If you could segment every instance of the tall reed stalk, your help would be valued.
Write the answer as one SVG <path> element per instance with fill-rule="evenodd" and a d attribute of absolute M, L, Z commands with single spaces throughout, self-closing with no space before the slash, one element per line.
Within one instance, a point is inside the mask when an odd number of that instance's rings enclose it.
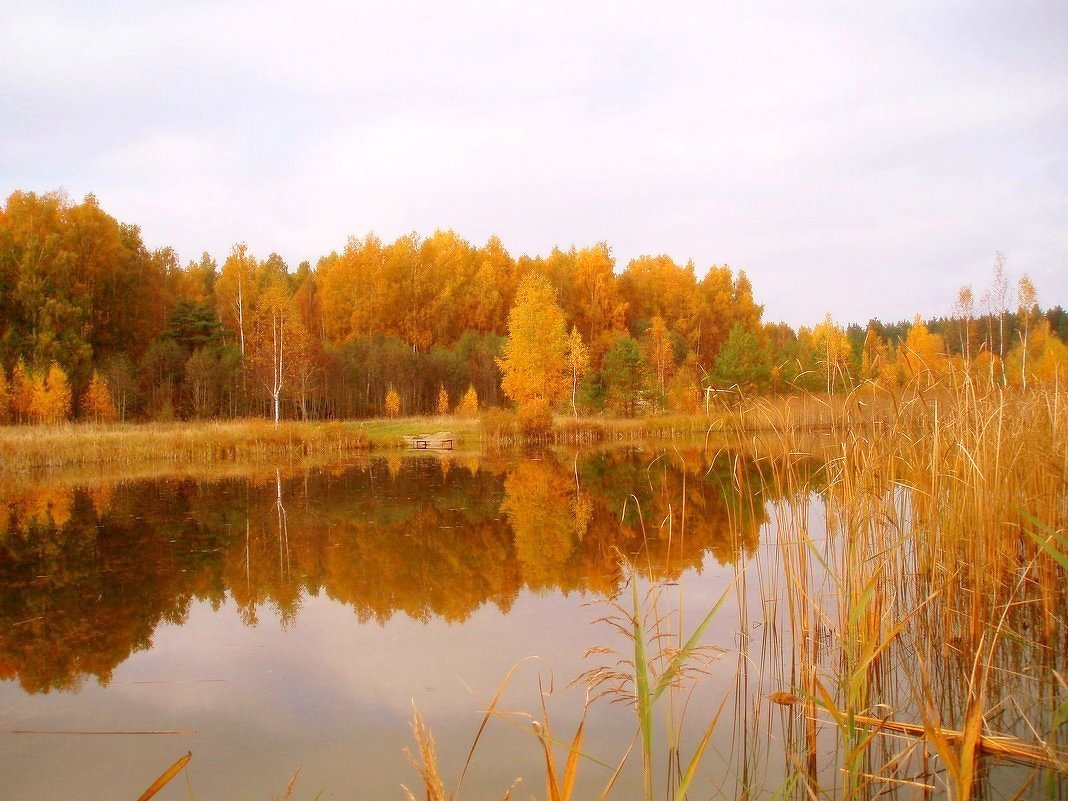
<path fill-rule="evenodd" d="M 986 794 L 988 769 L 999 766 L 985 757 L 1009 741 L 993 739 L 998 732 L 1012 735 L 1011 757 L 1025 761 L 1064 797 L 1063 677 L 1068 653 L 1068 575 L 1056 556 L 1068 519 L 1068 422 L 1057 386 L 1013 395 L 967 383 L 892 396 L 867 386 L 828 406 L 821 437 L 785 405 L 754 401 L 735 419 L 735 430 L 750 432 L 755 450 L 768 460 L 775 496 L 788 499 L 774 507 L 792 655 L 781 655 L 797 668 L 789 674 L 791 706 L 799 709 L 803 745 L 790 762 L 800 773 L 787 783 L 798 795 L 827 794 L 836 798 L 869 798 L 889 792 L 944 791 L 956 800 Z M 839 735 L 839 754 L 830 769 L 817 755 L 826 752 L 820 733 L 829 721 Z M 825 458 L 825 471 L 814 480 L 796 467 L 804 454 Z M 771 458 L 785 451 L 796 459 Z"/>

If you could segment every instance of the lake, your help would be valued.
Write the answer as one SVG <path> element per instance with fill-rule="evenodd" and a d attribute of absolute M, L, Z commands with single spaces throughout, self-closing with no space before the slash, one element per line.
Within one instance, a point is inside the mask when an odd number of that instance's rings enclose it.
<path fill-rule="evenodd" d="M 665 655 L 720 601 L 682 687 L 665 692 L 658 709 L 674 723 L 657 725 L 654 769 L 658 788 L 671 768 L 667 730 L 680 731 L 682 769 L 712 720 L 717 721 L 694 782 L 693 797 L 770 797 L 778 790 L 801 797 L 797 775 L 816 776 L 830 795 L 841 796 L 842 747 L 833 717 L 805 700 L 805 660 L 834 674 L 833 620 L 816 613 L 810 629 L 782 580 L 804 563 L 813 573 L 830 568 L 793 550 L 800 519 L 807 543 L 829 543 L 822 559 L 831 564 L 841 550 L 831 495 L 822 491 L 822 462 L 796 459 L 791 470 L 807 479 L 803 491 L 768 480 L 768 464 L 722 445 L 681 448 L 632 447 L 511 453 L 394 454 L 326 465 L 234 466 L 111 479 L 90 473 L 41 476 L 4 487 L 0 517 L 0 793 L 4 799 L 136 799 L 174 760 L 191 751 L 190 765 L 155 798 L 280 798 L 298 768 L 293 799 L 404 799 L 403 783 L 422 798 L 418 773 L 408 760 L 414 707 L 432 730 L 446 787 L 453 790 L 486 711 L 504 688 L 463 780 L 462 799 L 500 799 L 518 777 L 515 797 L 545 797 L 545 761 L 531 721 L 547 713 L 554 738 L 569 743 L 582 715 L 586 688 L 569 683 L 597 667 L 627 672 L 636 597 L 653 651 Z M 635 711 L 618 694 L 634 690 L 607 677 L 588 713 L 577 793 L 597 796 L 635 738 Z M 902 734 L 883 733 L 868 744 L 864 771 L 885 770 L 900 778 L 889 790 L 907 797 L 940 791 L 938 768 Z M 864 708 L 893 697 L 898 717 L 921 718 L 903 649 L 888 656 Z M 946 723 L 959 713 L 959 663 L 938 654 L 932 661 Z M 983 788 L 1023 786 L 1031 767 L 988 760 Z M 641 749 L 636 747 L 616 783 L 614 798 L 642 797 Z M 832 609 L 840 593 L 819 579 L 815 609 Z M 884 499 L 908 518 L 909 493 L 897 488 Z M 1032 797 L 1048 797 L 1049 779 L 1031 782 Z M 1018 735 L 1021 716 L 1006 715 L 1003 724 Z"/>

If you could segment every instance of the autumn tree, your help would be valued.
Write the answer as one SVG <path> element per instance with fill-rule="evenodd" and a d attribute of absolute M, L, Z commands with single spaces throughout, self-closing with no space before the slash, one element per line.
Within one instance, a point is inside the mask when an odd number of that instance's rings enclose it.
<path fill-rule="evenodd" d="M 34 387 L 32 377 L 26 366 L 24 360 L 20 357 L 15 364 L 12 372 L 11 389 L 11 408 L 15 421 L 19 423 L 25 423 L 30 421 L 34 394 Z"/>
<path fill-rule="evenodd" d="M 886 387 L 897 385 L 897 367 L 891 356 L 889 346 L 885 339 L 881 336 L 875 326 L 869 323 L 866 332 L 861 352 L 861 376 L 863 380 L 876 382 Z"/>
<path fill-rule="evenodd" d="M 603 340 L 609 332 L 622 331 L 625 323 L 626 305 L 619 293 L 619 282 L 614 272 L 615 260 L 607 243 L 602 242 L 593 246 L 577 250 L 572 248 L 572 269 L 569 280 L 573 302 L 572 319 L 587 344 L 592 347 Z"/>
<path fill-rule="evenodd" d="M 589 352 L 583 341 L 582 336 L 577 327 L 573 326 L 567 340 L 566 359 L 567 372 L 571 382 L 571 403 L 574 416 L 578 418 L 577 403 L 577 396 L 579 383 L 589 368 L 590 364 Z"/>
<path fill-rule="evenodd" d="M 450 408 L 449 395 L 443 383 L 439 385 L 439 389 L 437 401 L 437 414 L 440 416 L 447 416 Z"/>
<path fill-rule="evenodd" d="M 72 399 L 70 384 L 66 373 L 56 362 L 52 362 L 46 374 L 37 373 L 32 376 L 33 393 L 30 411 L 31 416 L 39 423 L 54 424 L 69 419 Z"/>
<path fill-rule="evenodd" d="M 391 383 L 388 388 L 385 398 L 385 411 L 388 417 L 394 418 L 399 415 L 401 406 L 400 401 L 400 397 L 392 383 Z"/>
<path fill-rule="evenodd" d="M 756 331 L 759 327 L 763 308 L 753 300 L 751 283 L 743 270 L 735 277 L 728 266 L 712 265 L 696 287 L 693 303 L 693 319 L 690 342 L 699 359 L 706 363 L 712 362 L 726 342 L 732 329 L 739 324 L 748 331 Z"/>
<path fill-rule="evenodd" d="M 257 296 L 256 285 L 257 262 L 245 243 L 239 243 L 234 245 L 228 257 L 225 261 L 215 285 L 216 308 L 221 321 L 235 333 L 242 357 L 246 357 L 247 341 L 251 318 L 250 310 Z"/>
<path fill-rule="evenodd" d="M 837 383 L 849 382 L 849 359 L 852 349 L 844 330 L 834 322 L 829 312 L 823 321 L 812 332 L 812 343 L 815 351 L 816 365 L 824 375 L 826 392 L 830 395 Z"/>
<path fill-rule="evenodd" d="M 1007 357 L 1010 379 L 1014 381 L 1019 375 L 1020 384 L 1025 387 L 1035 384 L 1051 386 L 1063 385 L 1068 376 L 1068 346 L 1053 333 L 1049 321 L 1041 318 L 1031 329 L 1028 338 L 1026 363 L 1024 357 L 1025 346 L 1022 337 Z"/>
<path fill-rule="evenodd" d="M 183 401 L 188 413 L 193 417 L 204 418 L 212 416 L 215 412 L 217 401 L 217 392 L 219 368 L 219 360 L 215 350 L 208 347 L 201 347 L 196 349 L 185 363 L 182 384 Z"/>
<path fill-rule="evenodd" d="M 478 395 L 473 385 L 470 385 L 468 389 L 463 396 L 456 411 L 457 414 L 462 417 L 474 417 L 478 415 L 479 407 Z"/>
<path fill-rule="evenodd" d="M 110 391 L 113 405 L 116 411 L 118 421 L 126 421 L 129 409 L 133 406 L 137 388 L 137 384 L 134 367 L 130 361 L 129 357 L 124 354 L 120 354 L 106 361 L 103 367 L 103 373 Z"/>
<path fill-rule="evenodd" d="M 917 314 L 905 340 L 903 349 L 899 351 L 899 356 L 904 362 L 907 376 L 920 379 L 922 385 L 930 386 L 945 367 L 945 345 L 942 337 L 930 331 Z"/>
<path fill-rule="evenodd" d="M 995 362 L 999 365 L 1002 384 L 1007 384 L 1007 376 L 1004 363 L 1005 355 L 1004 332 L 1006 315 L 1008 306 L 1009 284 L 1005 269 L 1005 256 L 999 251 L 995 251 L 994 273 L 991 286 L 982 296 L 981 300 L 987 320 L 986 357 L 989 364 L 991 384 L 995 381 Z M 994 326 L 997 322 L 997 335 L 995 344 Z"/>
<path fill-rule="evenodd" d="M 645 337 L 645 358 L 652 368 L 657 390 L 661 398 L 665 395 L 667 381 L 674 369 L 674 357 L 673 346 L 669 330 L 662 316 L 657 315 L 652 318 L 649 329 Z"/>
<path fill-rule="evenodd" d="M 547 279 L 539 273 L 531 273 L 524 278 L 518 288 L 515 303 L 509 315 L 509 336 L 504 346 L 502 357 L 496 360 L 503 374 L 502 387 L 505 394 L 521 408 L 526 405 L 535 404 L 551 407 L 566 390 L 569 377 L 567 370 L 567 338 L 563 313 L 557 304 L 555 292 Z"/>
<path fill-rule="evenodd" d="M 641 256 L 631 261 L 619 279 L 619 294 L 626 306 L 628 323 L 631 333 L 636 336 L 641 334 L 653 317 L 661 316 L 669 328 L 690 341 L 695 330 L 697 317 L 697 283 L 693 262 L 681 266 L 665 255 L 655 256 Z"/>
<path fill-rule="evenodd" d="M 971 329 L 975 306 L 973 291 L 969 285 L 964 285 L 959 290 L 953 309 L 954 315 L 958 320 L 959 331 L 958 336 L 961 352 L 964 359 L 966 372 L 970 369 L 971 359 L 971 341 L 972 333 Z"/>
<path fill-rule="evenodd" d="M 103 422 L 113 422 L 117 416 L 116 410 L 106 380 L 98 371 L 94 371 L 89 385 L 81 400 L 82 413 L 86 418 L 98 423 Z"/>
<path fill-rule="evenodd" d="M 281 396 L 284 389 L 288 389 L 298 370 L 298 365 L 308 357 L 308 336 L 283 282 L 276 279 L 261 294 L 252 311 L 251 336 L 248 343 L 251 351 L 251 363 L 262 384 L 270 396 L 275 424 L 279 423 L 281 415 Z"/>
<path fill-rule="evenodd" d="M 6 425 L 11 421 L 12 415 L 10 386 L 5 372 L 0 365 L 0 425 Z"/>

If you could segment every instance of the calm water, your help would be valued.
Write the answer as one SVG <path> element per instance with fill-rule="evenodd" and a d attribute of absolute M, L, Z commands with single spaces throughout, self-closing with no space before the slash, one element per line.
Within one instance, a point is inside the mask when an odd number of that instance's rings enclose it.
<path fill-rule="evenodd" d="M 0 799 L 134 799 L 177 757 L 192 751 L 189 767 L 157 799 L 274 799 L 299 767 L 296 799 L 401 799 L 403 782 L 421 795 L 417 774 L 405 758 L 414 704 L 435 732 L 446 785 L 453 788 L 485 709 L 515 664 L 499 709 L 540 715 L 539 687 L 554 690 L 547 703 L 555 736 L 569 740 L 582 710 L 583 691 L 566 685 L 585 671 L 627 657 L 629 643 L 602 619 L 613 612 L 605 601 L 627 588 L 622 556 L 665 585 L 662 610 L 685 609 L 683 627 L 690 630 L 725 591 L 728 599 L 706 634 L 710 662 L 687 707 L 688 721 L 703 725 L 725 707 L 694 797 L 770 796 L 781 782 L 799 711 L 756 700 L 792 685 L 785 601 L 777 590 L 776 522 L 804 512 L 809 534 L 821 538 L 820 497 L 778 498 L 752 465 L 736 455 L 646 449 L 511 456 L 389 457 L 336 466 L 107 481 L 99 476 L 57 477 L 6 488 L 0 522 Z M 545 796 L 543 761 L 526 716 L 492 721 L 464 782 L 464 799 L 499 799 L 518 776 L 525 780 L 515 797 Z M 584 751 L 610 765 L 619 761 L 635 730 L 628 705 L 601 701 L 591 709 Z M 611 771 L 585 762 L 579 790 L 596 796 Z M 640 776 L 625 771 L 615 798 L 640 796 Z M 619 649 L 622 655 L 583 655 L 591 645 Z M 836 733 L 829 727 L 816 735 L 833 752 Z M 746 473 L 752 495 L 731 490 Z M 833 754 L 820 769 L 835 779 Z"/>
<path fill-rule="evenodd" d="M 597 603 L 622 589 L 621 553 L 650 568 L 657 578 L 681 581 L 694 608 L 710 605 L 734 577 L 733 563 L 757 547 L 762 513 L 721 491 L 722 478 L 694 456 L 688 472 L 657 452 L 624 451 L 515 458 L 389 458 L 336 467 L 192 479 L 42 481 L 10 491 L 0 534 L 0 798 L 136 798 L 174 759 L 191 750 L 191 766 L 159 798 L 201 798 L 274 798 L 300 767 L 297 798 L 402 798 L 400 783 L 419 783 L 404 754 L 413 702 L 434 729 L 447 782 L 455 780 L 487 704 L 513 664 L 529 656 L 509 686 L 502 709 L 537 712 L 539 682 L 556 684 L 550 703 L 553 725 L 569 734 L 582 707 L 581 691 L 563 686 L 594 665 L 582 655 L 591 644 L 623 645 L 607 626 L 591 624 L 607 610 Z M 518 775 L 531 784 L 523 795 L 544 791 L 537 741 L 528 731 L 500 719 L 481 743 L 465 786 L 465 798 L 499 797 Z M 623 705 L 598 705 L 587 747 L 609 760 L 619 758 L 628 743 L 633 716 Z M 727 516 L 746 517 L 744 540 L 732 542 Z M 729 646 L 737 628 L 737 616 L 710 636 Z M 685 475 L 688 508 L 684 530 L 678 521 Z M 104 734 L 100 731 L 179 731 L 175 734 Z M 592 767 L 588 779 L 597 785 L 608 772 Z"/>

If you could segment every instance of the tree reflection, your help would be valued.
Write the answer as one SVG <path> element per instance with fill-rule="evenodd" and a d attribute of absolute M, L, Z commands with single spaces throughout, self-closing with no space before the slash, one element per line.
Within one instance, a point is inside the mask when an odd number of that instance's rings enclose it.
<path fill-rule="evenodd" d="M 361 621 L 385 623 L 398 613 L 423 622 L 435 618 L 461 622 L 487 603 L 507 612 L 524 589 L 613 594 L 620 588 L 622 557 L 646 567 L 656 578 L 675 578 L 688 569 L 701 567 L 708 555 L 730 564 L 756 547 L 768 490 L 758 501 L 744 488 L 760 486 L 759 470 L 737 455 L 668 454 L 654 456 L 636 451 L 609 451 L 506 462 L 483 458 L 452 458 L 446 464 L 431 457 L 375 460 L 344 470 L 285 471 L 199 482 L 183 477 L 71 488 L 47 483 L 0 492 L 0 660 L 0 679 L 17 680 L 27 692 L 74 689 L 88 676 L 106 684 L 113 670 L 136 650 L 148 648 L 157 625 L 182 622 L 195 600 L 219 608 L 231 601 L 246 624 L 255 626 L 267 612 L 285 627 L 297 619 L 304 596 L 322 594 L 351 607 Z"/>

